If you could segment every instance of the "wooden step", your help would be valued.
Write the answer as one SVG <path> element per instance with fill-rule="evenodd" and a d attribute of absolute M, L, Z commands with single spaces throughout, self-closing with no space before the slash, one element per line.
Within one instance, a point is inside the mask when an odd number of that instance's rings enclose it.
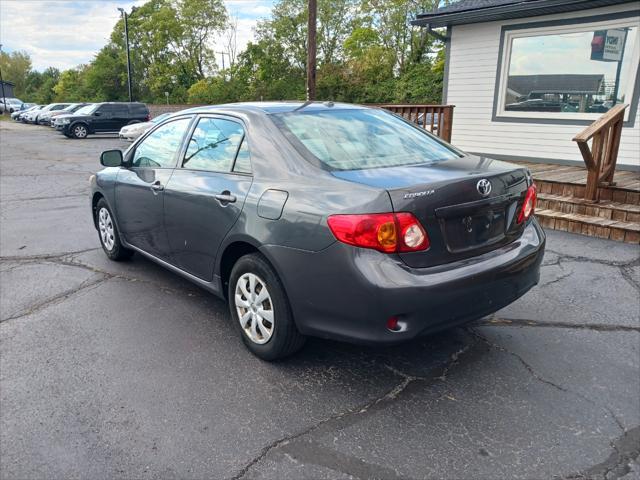
<path fill-rule="evenodd" d="M 537 185 L 539 193 L 549 194 L 567 197 L 584 198 L 585 190 L 585 185 L 583 184 L 536 178 L 533 174 L 535 184 Z M 606 187 L 600 187 L 600 202 L 615 202 L 625 204 L 640 205 L 640 191 L 634 189 L 615 186 L 610 186 Z"/>
<path fill-rule="evenodd" d="M 565 213 L 561 211 L 540 208 L 537 207 L 535 213 L 544 228 L 571 232 L 629 243 L 640 244 L 640 222 L 633 222 L 619 221 L 598 216 L 589 215 L 574 213 Z"/>
<path fill-rule="evenodd" d="M 621 222 L 640 223 L 640 205 L 628 204 L 609 201 L 603 201 L 596 203 L 591 202 L 582 198 L 569 197 L 565 196 L 546 193 L 539 193 L 537 207 L 543 210 L 552 210 L 563 213 L 570 213 L 604 218 Z"/>

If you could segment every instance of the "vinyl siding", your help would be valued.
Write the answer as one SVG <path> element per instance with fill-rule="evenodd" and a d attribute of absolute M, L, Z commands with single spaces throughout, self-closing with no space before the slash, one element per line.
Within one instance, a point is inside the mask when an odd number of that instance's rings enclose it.
<path fill-rule="evenodd" d="M 524 19 L 456 26 L 452 27 L 446 104 L 455 105 L 452 140 L 453 144 L 468 152 L 533 158 L 545 161 L 563 160 L 582 162 L 582 158 L 575 143 L 571 140 L 575 134 L 584 129 L 585 125 L 562 125 L 524 122 L 518 123 L 492 121 L 501 29 L 503 25 L 562 19 L 564 15 L 551 15 Z M 634 168 L 640 168 L 640 112 L 638 112 L 633 126 L 623 128 L 618 160 L 618 165 Z M 639 2 L 611 7 L 587 10 L 570 14 L 571 18 L 600 15 L 622 11 L 638 12 Z M 640 87 L 636 78 L 636 89 Z"/>

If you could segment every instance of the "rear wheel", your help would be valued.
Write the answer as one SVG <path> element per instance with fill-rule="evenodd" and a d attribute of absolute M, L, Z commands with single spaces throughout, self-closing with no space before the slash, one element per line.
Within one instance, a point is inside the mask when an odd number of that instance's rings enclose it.
<path fill-rule="evenodd" d="M 238 327 L 243 340 L 248 349 L 257 356 L 268 361 L 279 359 L 295 353 L 303 346 L 305 339 L 297 330 L 284 288 L 276 273 L 268 262 L 259 254 L 251 254 L 240 258 L 232 270 L 229 283 L 229 301 L 231 316 L 234 322 Z"/>
<path fill-rule="evenodd" d="M 71 131 L 72 137 L 78 139 L 83 139 L 87 137 L 88 133 L 88 129 L 86 125 L 82 124 L 77 124 L 72 126 Z"/>
<path fill-rule="evenodd" d="M 133 251 L 124 247 L 121 243 L 113 215 L 106 202 L 103 198 L 98 201 L 96 208 L 96 222 L 101 244 L 104 251 L 108 258 L 115 261 L 119 261 L 127 259 L 133 255 Z"/>

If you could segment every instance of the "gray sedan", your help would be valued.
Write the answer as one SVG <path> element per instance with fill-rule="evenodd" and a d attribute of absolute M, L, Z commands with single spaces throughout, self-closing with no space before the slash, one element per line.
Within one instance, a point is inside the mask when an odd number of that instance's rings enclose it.
<path fill-rule="evenodd" d="M 233 321 L 249 350 L 269 361 L 291 354 L 302 346 L 307 335 L 371 344 L 392 344 L 478 319 L 514 301 L 538 283 L 546 236 L 533 216 L 537 194 L 528 171 L 519 166 L 466 154 L 403 119 L 381 109 L 333 103 L 273 102 L 201 107 L 176 113 L 148 131 L 124 152 L 113 150 L 102 153 L 101 162 L 106 168 L 91 178 L 91 210 L 105 254 L 112 260 L 125 260 L 136 251 L 228 301 Z"/>

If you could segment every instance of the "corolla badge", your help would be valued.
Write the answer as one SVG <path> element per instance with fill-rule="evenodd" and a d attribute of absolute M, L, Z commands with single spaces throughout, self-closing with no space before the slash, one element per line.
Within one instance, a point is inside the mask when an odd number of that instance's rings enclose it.
<path fill-rule="evenodd" d="M 418 198 L 419 197 L 427 196 L 431 195 L 435 193 L 435 190 L 431 189 L 429 190 L 416 192 L 408 193 L 404 195 L 404 199 Z"/>
<path fill-rule="evenodd" d="M 477 190 L 480 195 L 484 197 L 488 196 L 491 192 L 492 188 L 491 182 L 489 180 L 485 179 L 480 179 L 482 180 L 479 180 L 476 186 Z"/>

